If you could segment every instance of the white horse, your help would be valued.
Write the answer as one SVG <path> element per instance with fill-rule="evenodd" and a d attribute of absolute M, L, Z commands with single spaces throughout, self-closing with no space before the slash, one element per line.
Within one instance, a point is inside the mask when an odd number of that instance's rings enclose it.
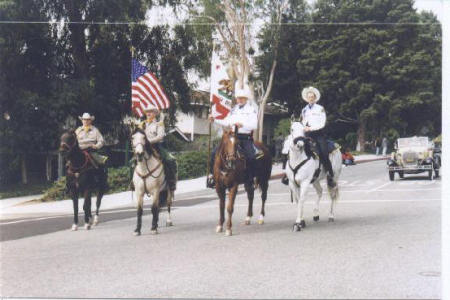
<path fill-rule="evenodd" d="M 155 151 L 151 151 L 154 153 L 149 153 L 146 149 L 149 145 L 144 132 L 138 129 L 132 136 L 132 144 L 135 155 L 137 159 L 137 164 L 134 171 L 132 180 L 134 184 L 137 201 L 137 226 L 134 233 L 137 236 L 141 234 L 141 230 L 143 209 L 143 204 L 144 194 L 147 194 L 152 197 L 153 201 L 151 210 L 153 215 L 151 231 L 152 235 L 157 233 L 159 213 L 160 197 L 167 197 L 167 202 L 168 216 L 166 222 L 166 226 L 172 226 L 171 213 L 171 207 L 174 196 L 174 193 L 168 189 L 165 180 L 164 167 L 159 157 L 155 156 Z"/>
<path fill-rule="evenodd" d="M 304 126 L 299 122 L 293 122 L 291 127 L 289 156 L 288 165 L 286 168 L 286 174 L 289 180 L 289 186 L 293 197 L 297 203 L 297 217 L 293 227 L 293 231 L 299 231 L 306 225 L 303 214 L 303 206 L 306 199 L 306 194 L 315 172 L 319 165 L 319 158 L 310 157 L 305 151 L 305 147 L 309 146 L 305 144 L 304 131 Z M 331 164 L 333 169 L 336 186 L 333 188 L 328 187 L 329 194 L 331 198 L 331 204 L 329 214 L 329 221 L 334 221 L 334 211 L 336 202 L 339 196 L 339 189 L 337 184 L 342 168 L 342 160 L 340 150 L 336 150 L 329 154 Z M 313 212 L 313 217 L 314 221 L 319 221 L 319 206 L 323 191 L 321 186 L 320 181 L 327 177 L 326 171 L 322 164 L 319 177 L 312 183 L 318 195 Z"/>

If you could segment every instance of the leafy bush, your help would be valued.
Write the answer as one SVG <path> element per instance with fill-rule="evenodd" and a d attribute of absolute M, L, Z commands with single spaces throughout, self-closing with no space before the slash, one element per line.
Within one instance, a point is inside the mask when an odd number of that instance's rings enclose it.
<path fill-rule="evenodd" d="M 274 130 L 274 136 L 280 136 L 285 137 L 290 134 L 291 121 L 290 118 L 284 118 L 286 119 L 281 119 Z"/>
<path fill-rule="evenodd" d="M 205 175 L 206 171 L 207 163 L 208 158 L 207 151 L 194 151 L 192 152 L 184 152 L 175 154 L 177 159 L 178 169 L 178 179 L 180 180 L 200 177 Z"/>
<path fill-rule="evenodd" d="M 57 200 L 61 200 L 68 196 L 65 194 L 66 182 L 66 177 L 62 177 L 62 178 L 54 182 L 52 186 L 45 191 L 44 194 L 40 200 L 44 202 L 47 201 Z"/>
<path fill-rule="evenodd" d="M 109 188 L 108 193 L 112 193 L 116 192 L 125 191 L 129 189 L 129 185 L 131 180 L 130 168 L 127 166 L 123 167 L 117 168 L 109 168 L 108 171 L 108 182 Z"/>

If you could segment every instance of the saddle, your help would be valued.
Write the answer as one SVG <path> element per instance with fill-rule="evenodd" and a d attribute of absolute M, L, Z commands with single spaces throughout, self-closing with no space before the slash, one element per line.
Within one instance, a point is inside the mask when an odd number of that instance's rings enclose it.
<path fill-rule="evenodd" d="M 341 148 L 341 146 L 333 141 L 331 140 L 327 140 L 327 145 L 328 155 L 335 151 L 336 150 Z M 309 139 L 308 141 L 310 149 L 315 157 L 317 158 L 318 156 L 318 149 L 316 144 L 313 140 Z"/>
<path fill-rule="evenodd" d="M 320 174 L 322 166 L 322 162 L 319 158 L 317 146 L 315 142 L 311 139 L 308 139 L 307 145 L 309 143 L 309 147 L 305 147 L 305 151 L 308 156 L 309 156 L 308 152 L 308 148 L 311 153 L 311 154 L 315 159 L 319 159 L 319 165 L 317 169 L 315 171 L 312 179 L 311 182 L 312 183 L 317 179 Z M 335 151 L 341 148 L 339 144 L 331 140 L 327 140 L 327 145 L 328 155 Z"/>

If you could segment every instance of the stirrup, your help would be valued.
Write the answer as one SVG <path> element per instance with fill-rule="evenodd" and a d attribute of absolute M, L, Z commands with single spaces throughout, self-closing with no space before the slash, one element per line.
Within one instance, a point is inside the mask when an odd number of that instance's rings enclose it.
<path fill-rule="evenodd" d="M 255 155 L 255 159 L 257 160 L 258 159 L 262 159 L 260 158 L 264 157 L 264 152 L 260 150 L 258 150 Z"/>
<path fill-rule="evenodd" d="M 282 184 L 287 185 L 289 185 L 289 179 L 288 179 L 286 174 L 285 173 L 281 180 Z"/>
<path fill-rule="evenodd" d="M 206 183 L 207 188 L 211 188 L 214 189 L 215 187 L 215 182 L 214 177 L 211 177 L 207 178 L 207 185 Z"/>

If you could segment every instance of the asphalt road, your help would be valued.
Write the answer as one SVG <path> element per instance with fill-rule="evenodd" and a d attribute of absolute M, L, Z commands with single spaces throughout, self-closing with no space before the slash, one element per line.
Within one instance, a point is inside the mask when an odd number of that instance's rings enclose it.
<path fill-rule="evenodd" d="M 136 224 L 134 207 L 101 212 L 101 223 L 90 231 L 69 231 L 71 216 L 54 216 L 43 218 L 10 220 L 0 223 L 1 237 L 1 297 L 103 297 L 264 298 L 440 298 L 441 240 L 440 236 L 441 182 L 439 178 L 431 183 L 422 176 L 407 176 L 404 180 L 389 181 L 384 161 L 378 161 L 345 168 L 340 181 L 341 198 L 337 205 L 334 224 L 327 222 L 328 196 L 321 203 L 321 220 L 316 223 L 311 220 L 314 196 L 312 186 L 308 195 L 310 199 L 305 206 L 306 228 L 299 233 L 290 231 L 296 216 L 296 205 L 290 203 L 288 188 L 275 180 L 270 183 L 264 226 L 256 224 L 260 203 L 259 193 L 255 200 L 255 216 L 251 226 L 244 225 L 247 203 L 244 193 L 239 195 L 235 206 L 233 236 L 229 237 L 214 232 L 218 217 L 218 201 L 212 191 L 196 195 L 192 194 L 178 195 L 173 217 L 174 227 L 161 227 L 158 235 L 150 235 L 150 211 L 143 216 L 143 236 L 135 237 L 131 234 Z M 161 215 L 162 225 L 166 215 L 164 211 Z"/>

